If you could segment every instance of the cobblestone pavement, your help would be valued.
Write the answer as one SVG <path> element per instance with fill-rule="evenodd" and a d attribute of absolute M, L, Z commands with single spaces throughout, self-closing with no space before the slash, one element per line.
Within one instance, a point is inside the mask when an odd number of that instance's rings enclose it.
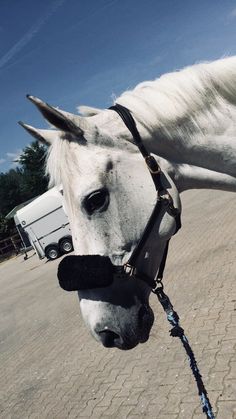
<path fill-rule="evenodd" d="M 116 349 L 105 349 L 90 337 L 82 321 L 76 294 L 63 292 L 57 284 L 56 273 L 58 261 L 46 263 L 33 256 L 25 262 L 21 256 L 0 265 L 0 419 L 22 419 L 109 418 L 134 419 L 147 418 L 170 419 L 198 419 L 203 418 L 194 381 L 191 375 L 185 353 L 178 339 L 169 337 L 169 327 L 161 308 L 153 296 L 151 300 L 156 319 L 149 341 L 131 351 L 123 352 Z M 208 191 L 191 191 L 183 195 L 183 229 L 172 239 L 165 277 L 166 289 L 181 318 L 181 324 L 185 329 L 198 361 L 204 381 L 218 419 L 236 418 L 236 224 L 236 194 Z"/>

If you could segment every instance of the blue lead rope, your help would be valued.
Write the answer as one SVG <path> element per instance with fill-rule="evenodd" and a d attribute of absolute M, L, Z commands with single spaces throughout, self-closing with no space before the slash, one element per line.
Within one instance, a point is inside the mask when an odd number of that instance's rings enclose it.
<path fill-rule="evenodd" d="M 172 328 L 170 331 L 170 335 L 173 337 L 179 337 L 181 341 L 188 356 L 190 367 L 193 373 L 193 375 L 197 384 L 198 392 L 201 402 L 203 411 L 206 415 L 208 419 L 216 419 L 213 413 L 211 404 L 208 397 L 207 392 L 205 387 L 193 352 L 186 336 L 183 328 L 179 324 L 179 318 L 178 314 L 174 311 L 173 307 L 167 295 L 164 293 L 162 284 L 159 283 L 160 287 L 152 291 L 156 294 L 167 316 L 168 320 L 172 326 Z"/>

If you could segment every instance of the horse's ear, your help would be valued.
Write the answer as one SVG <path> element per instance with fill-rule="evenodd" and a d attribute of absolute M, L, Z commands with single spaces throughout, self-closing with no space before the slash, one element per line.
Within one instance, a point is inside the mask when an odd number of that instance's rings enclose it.
<path fill-rule="evenodd" d="M 82 123 L 82 118 L 77 115 L 70 114 L 70 113 L 59 110 L 44 102 L 38 98 L 27 94 L 27 97 L 39 110 L 48 122 L 49 122 L 57 128 L 65 132 L 68 132 L 79 137 L 83 137 L 83 131 L 80 127 L 81 121 Z"/>
<path fill-rule="evenodd" d="M 18 123 L 31 135 L 39 141 L 46 145 L 51 145 L 58 135 L 58 132 L 54 130 L 49 130 L 37 129 L 31 126 L 20 121 Z"/>

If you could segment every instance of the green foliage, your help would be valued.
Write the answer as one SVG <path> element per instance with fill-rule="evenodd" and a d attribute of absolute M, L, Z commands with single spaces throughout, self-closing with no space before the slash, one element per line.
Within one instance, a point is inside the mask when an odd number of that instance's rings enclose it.
<path fill-rule="evenodd" d="M 22 170 L 18 169 L 12 169 L 5 173 L 1 173 L 0 176 L 0 213 L 3 217 L 20 202 L 24 199 L 21 193 L 21 185 L 23 177 Z"/>
<path fill-rule="evenodd" d="M 46 148 L 36 141 L 31 143 L 31 145 L 26 147 L 23 151 L 18 161 L 19 165 L 16 169 L 11 169 L 5 173 L 0 173 L 0 239 L 6 236 L 12 227 L 12 221 L 6 221 L 4 217 L 16 206 L 24 202 L 45 192 L 47 189 L 48 180 L 44 174 L 44 170 L 46 154 Z"/>
<path fill-rule="evenodd" d="M 46 151 L 44 146 L 35 141 L 31 143 L 31 145 L 25 148 L 18 161 L 21 166 L 23 172 L 23 176 L 21 186 L 23 195 L 25 196 L 27 200 L 43 193 L 47 190 L 48 180 L 44 174 L 45 164 Z"/>

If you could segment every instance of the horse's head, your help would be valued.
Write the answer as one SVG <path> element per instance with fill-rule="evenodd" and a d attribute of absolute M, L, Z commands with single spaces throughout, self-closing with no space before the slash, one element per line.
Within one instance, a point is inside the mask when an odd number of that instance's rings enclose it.
<path fill-rule="evenodd" d="M 114 266 L 120 266 L 128 260 L 144 229 L 156 201 L 156 192 L 149 172 L 136 146 L 125 141 L 124 128 L 121 136 L 112 134 L 112 118 L 115 112 L 103 111 L 109 114 L 109 122 L 101 113 L 100 122 L 97 114 L 96 125 L 93 117 L 81 117 L 56 110 L 35 98 L 30 97 L 50 123 L 54 124 L 59 130 L 40 130 L 24 125 L 29 132 L 42 141 L 50 144 L 48 161 L 47 165 L 52 184 L 62 185 L 64 206 L 71 225 L 75 255 L 87 256 L 91 266 L 86 267 L 89 276 L 93 275 L 93 255 L 108 257 Z M 92 335 L 106 347 L 117 347 L 121 349 L 131 349 L 139 343 L 147 341 L 153 321 L 153 314 L 148 302 L 151 289 L 142 280 L 114 275 L 108 286 L 91 287 L 78 291 L 82 315 Z M 175 220 L 165 210 L 155 224 L 154 233 L 155 238 L 151 250 L 155 255 L 155 267 L 160 264 L 166 243 L 175 231 Z M 163 175 L 162 183 L 170 191 L 176 207 L 180 206 L 178 193 L 172 181 L 167 175 Z M 153 274 L 154 267 L 150 265 L 145 269 Z"/>

